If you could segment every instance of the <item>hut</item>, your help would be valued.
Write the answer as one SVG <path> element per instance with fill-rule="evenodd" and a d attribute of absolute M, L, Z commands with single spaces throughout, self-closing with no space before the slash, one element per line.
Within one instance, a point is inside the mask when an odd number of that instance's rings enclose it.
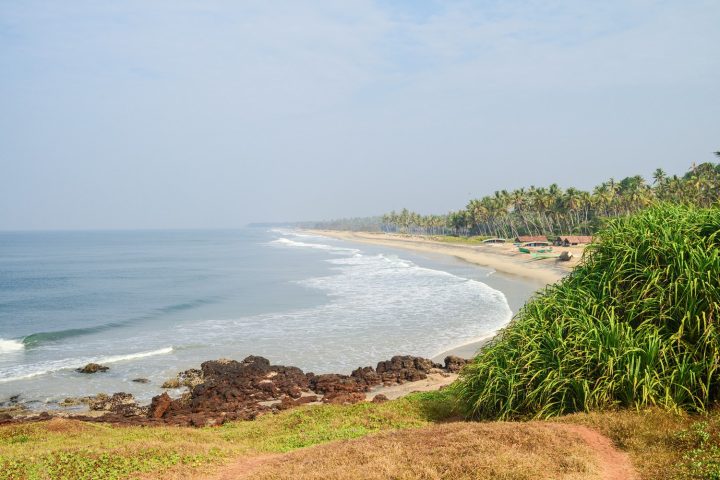
<path fill-rule="evenodd" d="M 568 247 L 568 246 L 583 245 L 592 243 L 593 237 L 591 236 L 560 236 L 556 242 L 556 245 Z"/>
<path fill-rule="evenodd" d="M 538 235 L 540 236 L 520 236 L 516 237 L 515 241 L 522 244 L 531 243 L 542 242 L 547 243 L 548 241 L 547 237 L 543 235 Z"/>

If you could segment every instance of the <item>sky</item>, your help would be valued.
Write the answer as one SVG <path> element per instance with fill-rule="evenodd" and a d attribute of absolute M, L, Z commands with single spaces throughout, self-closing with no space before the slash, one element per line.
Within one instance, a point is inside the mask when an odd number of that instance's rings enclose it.
<path fill-rule="evenodd" d="M 605 180 L 640 174 L 650 179 L 655 167 L 681 175 L 695 162 L 712 161 L 720 145 L 720 4 L 718 0 L 602 0 L 369 1 L 71 0 L 0 0 L 0 230 L 199 228 L 235 228 L 250 222 L 313 220 L 380 214 L 405 207 L 423 213 L 442 213 L 464 207 L 469 200 L 503 189 L 557 184 L 588 189 Z"/>

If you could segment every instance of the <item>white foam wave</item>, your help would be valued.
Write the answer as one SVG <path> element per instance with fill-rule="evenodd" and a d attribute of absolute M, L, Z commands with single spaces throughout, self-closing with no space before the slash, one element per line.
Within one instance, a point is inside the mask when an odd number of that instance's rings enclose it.
<path fill-rule="evenodd" d="M 309 248 L 328 251 L 332 253 L 352 254 L 359 254 L 360 250 L 352 248 L 340 247 L 324 244 L 302 242 L 293 240 L 283 237 L 284 238 L 279 238 L 270 242 L 271 245 L 288 247 L 305 248 Z"/>
<path fill-rule="evenodd" d="M 311 234 L 303 232 L 295 231 L 288 231 L 284 234 L 300 238 L 314 239 L 329 239 L 331 238 L 323 235 L 315 234 Z"/>
<path fill-rule="evenodd" d="M 133 354 L 111 356 L 102 358 L 95 362 L 103 364 L 108 363 L 113 363 L 130 360 L 171 353 L 173 351 L 173 347 L 168 347 L 160 349 L 146 352 L 141 352 Z"/>
<path fill-rule="evenodd" d="M 4 383 L 21 380 L 65 370 L 74 369 L 82 366 L 88 363 L 93 363 L 106 364 L 139 359 L 157 355 L 169 354 L 173 351 L 172 346 L 151 351 L 103 357 L 96 357 L 74 358 L 43 362 L 19 367 L 12 367 L 4 369 L 0 369 L 0 383 Z"/>
<path fill-rule="evenodd" d="M 300 238 L 309 238 L 326 239 L 331 238 L 323 235 L 307 233 L 308 232 L 282 228 L 276 228 L 268 230 L 271 233 L 275 233 L 286 236 L 292 236 Z"/>
<path fill-rule="evenodd" d="M 24 345 L 22 342 L 15 340 L 7 340 L 0 338 L 0 353 L 7 353 L 20 351 L 24 349 Z"/>
<path fill-rule="evenodd" d="M 207 344 L 220 345 L 232 342 L 249 346 L 245 352 L 266 356 L 279 363 L 293 364 L 316 372 L 345 371 L 399 354 L 409 354 L 427 357 L 491 336 L 510 321 L 512 313 L 503 293 L 479 281 L 462 277 L 443 270 L 422 267 L 409 260 L 390 254 L 363 254 L 327 259 L 336 273 L 297 281 L 301 285 L 322 291 L 330 299 L 327 303 L 302 309 L 229 319 L 210 320 L 177 327 L 174 332 L 178 338 L 202 338 Z M 287 345 L 303 345 L 301 353 Z"/>

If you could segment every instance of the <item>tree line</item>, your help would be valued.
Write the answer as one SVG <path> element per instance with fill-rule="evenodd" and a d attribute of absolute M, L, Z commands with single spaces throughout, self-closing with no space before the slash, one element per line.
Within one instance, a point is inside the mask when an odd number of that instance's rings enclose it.
<path fill-rule="evenodd" d="M 399 212 L 393 211 L 382 216 L 379 227 L 381 231 L 434 235 L 479 235 L 506 238 L 513 238 L 520 235 L 551 235 L 570 234 L 589 235 L 597 231 L 603 219 L 629 215 L 656 203 L 665 202 L 696 205 L 705 207 L 718 205 L 720 197 L 720 164 L 708 162 L 697 165 L 693 164 L 686 174 L 670 176 L 660 168 L 656 169 L 650 182 L 638 175 L 617 181 L 612 178 L 598 185 L 590 192 L 571 187 L 562 190 L 556 183 L 546 187 L 522 188 L 510 191 L 500 190 L 491 195 L 469 201 L 465 208 L 442 215 L 423 215 L 404 209 Z M 720 157 L 720 152 L 715 152 L 716 156 Z"/>
<path fill-rule="evenodd" d="M 387 213 L 381 216 L 349 218 L 315 222 L 298 222 L 292 225 L 303 228 L 362 231 L 381 231 L 391 233 L 467 236 L 475 235 L 505 238 L 513 238 L 520 235 L 541 235 L 554 236 L 564 234 L 590 235 L 597 231 L 604 219 L 629 215 L 657 203 L 691 204 L 706 207 L 720 204 L 720 164 L 706 162 L 698 165 L 693 164 L 684 175 L 669 175 L 660 168 L 655 170 L 650 181 L 639 175 L 628 177 L 618 181 L 612 178 L 587 191 L 571 187 L 564 189 L 555 184 L 545 187 L 531 186 L 510 191 L 500 190 L 484 197 L 470 200 L 464 208 L 444 214 L 423 215 L 407 209 Z M 720 152 L 714 152 L 715 157 L 720 158 Z"/>

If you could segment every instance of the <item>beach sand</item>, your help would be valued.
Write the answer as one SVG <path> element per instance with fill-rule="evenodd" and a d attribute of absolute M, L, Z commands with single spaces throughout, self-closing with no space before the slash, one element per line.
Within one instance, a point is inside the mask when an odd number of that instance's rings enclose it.
<path fill-rule="evenodd" d="M 426 379 L 397 385 L 385 386 L 379 386 L 370 390 L 366 395 L 366 400 L 372 400 L 375 395 L 382 394 L 389 400 L 393 400 L 415 392 L 422 392 L 433 391 L 449 385 L 458 378 L 458 374 L 454 373 L 429 373 Z"/>
<path fill-rule="evenodd" d="M 517 247 L 511 244 L 472 245 L 454 244 L 433 240 L 423 236 L 365 232 L 357 232 L 326 230 L 310 230 L 309 233 L 347 241 L 391 247 L 429 254 L 454 257 L 466 262 L 495 270 L 499 274 L 489 278 L 485 282 L 504 293 L 513 312 L 517 312 L 532 294 L 548 285 L 555 283 L 571 272 L 583 255 L 584 247 L 553 247 L 556 252 L 568 251 L 574 255 L 570 261 L 562 262 L 552 258 L 537 260 L 532 258 L 527 254 L 520 253 Z M 477 353 L 494 335 L 439 353 L 431 359 L 441 364 L 446 356 L 453 355 L 469 359 L 474 357 Z"/>
<path fill-rule="evenodd" d="M 568 251 L 574 255 L 570 261 L 562 262 L 556 259 L 533 259 L 528 254 L 520 253 L 517 247 L 509 243 L 505 244 L 476 245 L 456 244 L 432 240 L 426 237 L 396 234 L 318 230 L 312 230 L 313 233 L 333 238 L 363 243 L 388 246 L 422 252 L 453 256 L 471 263 L 491 268 L 497 271 L 540 281 L 546 284 L 555 283 L 570 272 L 575 265 L 580 261 L 584 248 L 580 246 L 572 247 L 554 247 L 556 252 Z"/>

